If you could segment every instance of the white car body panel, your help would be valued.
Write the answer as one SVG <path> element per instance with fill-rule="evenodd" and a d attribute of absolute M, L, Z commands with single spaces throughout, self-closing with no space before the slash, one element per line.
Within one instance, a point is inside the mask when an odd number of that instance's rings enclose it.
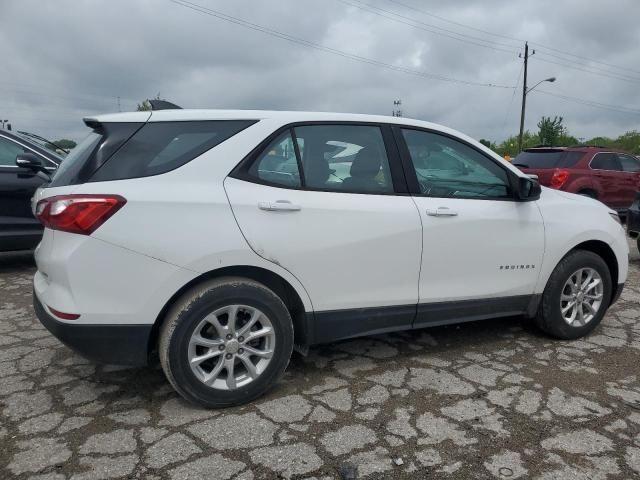
<path fill-rule="evenodd" d="M 424 233 L 424 248 L 422 256 L 422 272 L 420 278 L 420 303 L 424 303 L 522 295 L 530 295 L 534 293 L 544 252 L 544 228 L 540 212 L 535 202 L 524 202 L 443 198 L 414 197 L 422 218 Z M 429 216 L 426 211 L 444 208 L 457 214 L 454 216 Z"/>
<path fill-rule="evenodd" d="M 544 189 L 540 200 L 532 202 L 492 202 L 477 200 L 330 193 L 279 189 L 227 177 L 234 167 L 272 132 L 289 123 L 311 121 L 360 121 L 419 126 L 448 134 L 468 142 L 519 177 L 527 176 L 487 148 L 461 133 L 435 124 L 403 118 L 361 115 L 297 112 L 174 110 L 93 116 L 95 122 L 132 121 L 250 119 L 261 120 L 174 171 L 151 177 L 39 189 L 34 200 L 70 193 L 117 194 L 126 198 L 127 204 L 89 237 L 47 230 L 35 254 L 39 270 L 35 280 L 35 293 L 42 302 L 58 310 L 82 314 L 74 323 L 101 324 L 154 323 L 169 299 L 185 285 L 205 273 L 232 266 L 251 266 L 266 269 L 285 279 L 297 293 L 307 312 L 312 312 L 542 293 L 553 268 L 568 251 L 583 241 L 600 240 L 611 247 L 618 260 L 618 284 L 626 280 L 628 247 L 623 229 L 610 217 L 609 209 L 595 202 Z M 304 207 L 300 212 L 263 212 L 257 202 L 287 199 Z M 458 218 L 426 217 L 426 209 L 442 206 L 458 210 Z M 537 268 L 500 272 L 500 265 L 533 265 Z"/>
<path fill-rule="evenodd" d="M 419 215 L 410 197 L 293 190 L 271 187 L 227 177 L 225 187 L 239 225 L 253 250 L 262 257 L 291 271 L 310 292 L 316 311 L 325 311 L 369 307 L 416 304 L 418 300 L 418 286 L 422 233 Z M 300 207 L 300 211 L 266 211 L 259 208 L 259 202 L 287 201 Z"/>

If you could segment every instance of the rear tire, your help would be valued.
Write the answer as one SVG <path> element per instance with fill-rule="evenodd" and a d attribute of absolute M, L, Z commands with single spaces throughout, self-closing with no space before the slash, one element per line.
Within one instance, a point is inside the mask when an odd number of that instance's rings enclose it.
<path fill-rule="evenodd" d="M 612 292 L 612 281 L 608 267 L 602 258 L 593 252 L 582 250 L 572 251 L 560 261 L 552 273 L 545 289 L 535 318 L 535 322 L 539 329 L 553 337 L 566 340 L 579 338 L 588 334 L 596 328 L 604 316 L 610 304 Z M 573 284 L 585 285 L 594 285 L 590 290 L 588 287 L 572 289 Z M 572 323 L 566 317 L 571 317 L 575 311 L 575 318 Z M 594 282 L 599 277 L 601 286 Z M 593 279 L 589 282 L 589 273 Z"/>
<path fill-rule="evenodd" d="M 282 377 L 290 359 L 293 347 L 293 327 L 290 314 L 282 300 L 272 291 L 258 282 L 242 278 L 223 278 L 206 282 L 185 293 L 168 312 L 160 331 L 159 350 L 160 362 L 167 378 L 175 390 L 188 401 L 209 408 L 229 407 L 249 402 L 262 395 Z"/>

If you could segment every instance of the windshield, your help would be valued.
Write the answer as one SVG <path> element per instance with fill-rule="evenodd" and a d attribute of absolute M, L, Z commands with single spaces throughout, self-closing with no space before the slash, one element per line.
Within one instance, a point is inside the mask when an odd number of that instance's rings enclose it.
<path fill-rule="evenodd" d="M 85 163 L 85 162 L 102 139 L 102 135 L 93 130 L 84 140 L 77 145 L 61 163 L 48 186 L 52 187 L 70 184 L 70 179 L 75 176 Z"/>

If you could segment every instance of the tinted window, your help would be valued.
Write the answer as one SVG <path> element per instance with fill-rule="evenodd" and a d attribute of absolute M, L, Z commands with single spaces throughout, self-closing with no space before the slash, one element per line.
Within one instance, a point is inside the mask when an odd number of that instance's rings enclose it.
<path fill-rule="evenodd" d="M 640 172 L 640 161 L 637 159 L 628 155 L 618 154 L 618 158 L 621 164 L 623 171 L 628 172 Z"/>
<path fill-rule="evenodd" d="M 553 168 L 572 167 L 584 156 L 583 152 L 572 151 L 544 150 L 536 151 L 522 151 L 513 161 L 513 165 L 525 168 L 538 169 Z"/>
<path fill-rule="evenodd" d="M 180 167 L 254 123 L 254 121 L 234 120 L 232 121 L 209 121 L 155 122 L 147 123 L 141 128 L 93 174 L 90 181 L 103 181 L 143 177 L 164 173 Z"/>
<path fill-rule="evenodd" d="M 296 188 L 301 186 L 300 174 L 291 132 L 287 130 L 270 143 L 268 147 L 264 150 L 252 165 L 249 170 L 249 175 L 264 182 L 279 185 Z"/>
<path fill-rule="evenodd" d="M 378 127 L 357 125 L 311 125 L 298 127 L 294 129 L 300 153 L 305 187 L 339 192 L 380 194 L 393 192 L 393 188 L 387 155 L 381 131 Z"/>
<path fill-rule="evenodd" d="M 406 142 L 422 193 L 428 196 L 440 197 L 487 198 L 501 198 L 512 197 L 507 175 L 504 169 L 476 150 L 458 141 L 445 136 L 428 132 L 406 129 L 402 129 L 403 135 Z"/>
<path fill-rule="evenodd" d="M 61 163 L 48 186 L 52 187 L 68 185 L 77 183 L 76 179 L 80 171 L 91 157 L 103 139 L 103 135 L 93 130 L 82 142 L 77 145 Z"/>
<path fill-rule="evenodd" d="M 16 157 L 19 153 L 23 153 L 24 149 L 19 145 L 15 143 L 4 138 L 0 137 L 0 166 L 16 166 Z"/>
<path fill-rule="evenodd" d="M 593 158 L 590 164 L 591 168 L 600 170 L 621 171 L 621 166 L 618 157 L 615 153 L 597 153 Z"/>

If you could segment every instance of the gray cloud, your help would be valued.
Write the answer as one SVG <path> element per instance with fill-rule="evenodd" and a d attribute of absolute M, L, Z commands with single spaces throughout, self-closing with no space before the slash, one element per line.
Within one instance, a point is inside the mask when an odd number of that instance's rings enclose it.
<path fill-rule="evenodd" d="M 478 138 L 502 139 L 518 129 L 520 92 L 439 81 L 369 65 L 292 43 L 190 10 L 167 0 L 63 1 L 8 0 L 0 4 L 0 58 L 4 59 L 0 84 L 0 117 L 11 119 L 15 127 L 54 137 L 82 138 L 86 130 L 81 121 L 82 116 L 118 110 L 118 99 L 123 110 L 134 110 L 136 102 L 160 92 L 162 96 L 187 108 L 261 108 L 341 111 L 390 114 L 395 98 L 402 98 L 405 115 L 448 125 Z M 522 50 L 522 43 L 468 29 L 419 13 L 391 0 L 285 0 L 277 2 L 193 0 L 199 4 L 325 46 L 397 66 L 475 82 L 515 85 L 522 65 L 516 54 Z M 640 4 L 635 0 L 552 1 L 460 0 L 456 2 L 397 0 L 402 3 L 460 23 L 540 45 L 530 64 L 530 84 L 553 75 L 558 82 L 543 87 L 547 92 L 640 110 L 640 28 Z M 602 134 L 616 136 L 630 129 L 640 129 L 640 114 L 598 109 L 541 94 L 531 94 L 528 101 L 527 128 L 534 129 L 540 115 L 563 115 L 570 131 L 579 138 Z M 542 45 L 637 71 L 621 70 L 573 57 L 573 69 L 567 67 L 566 55 L 543 49 Z M 376 9 L 383 17 L 347 4 L 364 3 L 422 22 L 419 29 L 406 25 L 407 20 Z M 459 34 L 487 40 L 499 51 L 452 39 L 448 35 L 479 43 L 485 43 Z M 605 76 L 636 77 L 633 82 Z M 579 71 L 599 69 L 603 76 Z M 424 30 L 437 29 L 441 36 Z"/>

